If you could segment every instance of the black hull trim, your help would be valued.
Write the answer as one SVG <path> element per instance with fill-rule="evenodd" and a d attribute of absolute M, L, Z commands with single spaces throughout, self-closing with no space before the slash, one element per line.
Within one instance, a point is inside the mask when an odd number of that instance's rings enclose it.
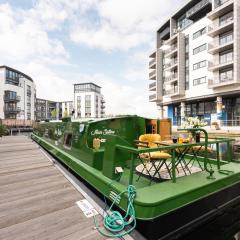
<path fill-rule="evenodd" d="M 137 228 L 147 239 L 151 240 L 155 240 L 159 239 L 163 240 L 174 239 L 181 239 L 185 235 L 191 231 L 205 224 L 210 221 L 217 216 L 222 214 L 234 205 L 240 205 L 240 182 L 234 185 L 200 200 L 176 210 L 170 213 L 150 221 L 145 221 L 138 220 L 137 224 Z M 198 240 L 198 235 L 193 238 Z"/>

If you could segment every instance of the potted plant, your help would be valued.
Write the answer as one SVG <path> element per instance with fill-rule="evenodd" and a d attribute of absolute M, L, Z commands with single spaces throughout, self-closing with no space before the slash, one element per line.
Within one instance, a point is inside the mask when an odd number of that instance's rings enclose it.
<path fill-rule="evenodd" d="M 207 122 L 206 122 L 203 120 L 198 119 L 198 117 L 190 117 L 183 123 L 183 127 L 186 128 L 200 128 L 206 126 L 207 126 Z M 196 142 L 200 142 L 200 132 L 198 131 L 192 131 L 192 135 Z"/>

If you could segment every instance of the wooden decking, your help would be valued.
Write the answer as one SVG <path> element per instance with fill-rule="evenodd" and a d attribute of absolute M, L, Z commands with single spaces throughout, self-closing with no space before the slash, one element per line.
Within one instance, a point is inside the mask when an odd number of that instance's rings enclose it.
<path fill-rule="evenodd" d="M 43 153 L 36 144 L 26 137 L 22 136 L 16 137 L 5 137 L 0 140 L 0 240 L 28 240 L 35 239 L 39 240 L 43 239 L 56 240 L 72 240 L 105 239 L 94 229 L 93 218 L 87 218 L 76 204 L 76 202 L 84 198 Z"/>

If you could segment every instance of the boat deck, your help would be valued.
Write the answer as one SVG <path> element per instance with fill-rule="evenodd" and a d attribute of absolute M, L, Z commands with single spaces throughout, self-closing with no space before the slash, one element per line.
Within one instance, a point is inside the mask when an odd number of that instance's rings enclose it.
<path fill-rule="evenodd" d="M 94 227 L 93 218 L 87 218 L 75 202 L 85 198 L 64 176 L 47 157 L 37 145 L 28 138 L 23 136 L 16 136 L 14 137 L 6 137 L 0 138 L 0 239 L 2 240 L 47 239 L 69 240 L 108 239 L 101 236 Z M 101 219 L 100 214 L 96 218 Z"/>

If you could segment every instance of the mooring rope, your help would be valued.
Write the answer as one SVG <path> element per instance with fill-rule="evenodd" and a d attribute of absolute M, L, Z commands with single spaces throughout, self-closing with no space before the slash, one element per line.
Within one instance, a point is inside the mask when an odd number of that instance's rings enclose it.
<path fill-rule="evenodd" d="M 116 196 L 109 209 L 107 212 L 107 214 L 104 218 L 104 228 L 111 232 L 110 234 L 102 231 L 98 225 L 95 215 L 94 216 L 94 221 L 96 228 L 100 234 L 107 237 L 116 238 L 120 238 L 128 234 L 136 227 L 136 223 L 135 210 L 133 204 L 134 199 L 136 196 L 136 190 L 135 186 L 131 185 L 129 185 L 127 189 Z M 123 217 L 121 213 L 117 211 L 111 211 L 114 205 L 119 198 L 126 192 L 128 193 L 128 205 L 126 213 L 124 217 Z M 124 231 L 127 226 L 131 225 L 132 224 L 133 224 L 131 228 L 128 230 Z"/>

